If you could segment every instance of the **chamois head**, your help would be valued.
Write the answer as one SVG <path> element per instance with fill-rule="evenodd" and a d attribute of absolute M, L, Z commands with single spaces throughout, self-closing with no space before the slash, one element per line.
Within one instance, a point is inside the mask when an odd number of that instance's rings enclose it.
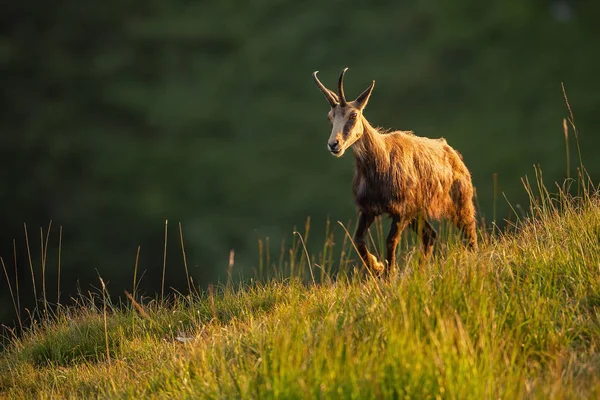
<path fill-rule="evenodd" d="M 344 68 L 340 73 L 338 83 L 338 92 L 337 94 L 323 85 L 317 77 L 318 70 L 313 73 L 313 78 L 329 103 L 331 107 L 328 117 L 332 125 L 332 130 L 327 147 L 332 154 L 337 157 L 341 157 L 347 149 L 359 139 L 363 133 L 362 113 L 367 104 L 372 91 L 374 87 L 375 81 L 353 101 L 349 102 L 345 98 L 343 86 L 343 81 L 344 75 L 348 68 Z"/>

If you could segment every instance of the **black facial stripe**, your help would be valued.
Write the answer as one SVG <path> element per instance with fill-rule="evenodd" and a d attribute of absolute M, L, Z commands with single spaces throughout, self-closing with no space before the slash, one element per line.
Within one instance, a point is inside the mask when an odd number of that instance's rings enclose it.
<path fill-rule="evenodd" d="M 343 131 L 344 137 L 347 137 L 353 128 L 356 123 L 356 119 L 350 119 L 345 123 Z"/>

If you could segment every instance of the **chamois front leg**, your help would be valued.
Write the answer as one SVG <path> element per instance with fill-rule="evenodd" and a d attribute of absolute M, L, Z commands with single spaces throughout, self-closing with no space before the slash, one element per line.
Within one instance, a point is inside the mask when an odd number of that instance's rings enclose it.
<path fill-rule="evenodd" d="M 392 215 L 392 221 L 390 230 L 386 240 L 387 252 L 387 258 L 388 268 L 394 267 L 396 263 L 396 252 L 397 246 L 399 242 L 400 236 L 403 231 L 408 223 L 409 222 L 402 218 L 398 215 Z"/>
<path fill-rule="evenodd" d="M 355 234 L 354 241 L 359 254 L 362 259 L 368 268 L 379 273 L 384 270 L 384 265 L 373 255 L 368 251 L 365 238 L 369 228 L 374 219 L 374 215 L 370 214 L 366 214 L 361 212 L 360 215 L 357 230 Z"/>

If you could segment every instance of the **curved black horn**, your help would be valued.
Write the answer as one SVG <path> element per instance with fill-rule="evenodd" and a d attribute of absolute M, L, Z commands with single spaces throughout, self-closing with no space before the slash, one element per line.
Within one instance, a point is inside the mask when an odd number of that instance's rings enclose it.
<path fill-rule="evenodd" d="M 340 99 L 340 105 L 345 106 L 347 103 L 344 93 L 343 85 L 343 81 L 344 75 L 348 68 L 344 68 L 341 72 L 339 77 L 338 84 L 338 92 Z"/>
<path fill-rule="evenodd" d="M 313 77 L 317 85 L 323 93 L 325 97 L 329 103 L 331 107 L 335 107 L 338 103 L 337 95 L 323 85 L 317 76 L 318 71 L 314 71 L 316 72 L 313 72 Z"/>

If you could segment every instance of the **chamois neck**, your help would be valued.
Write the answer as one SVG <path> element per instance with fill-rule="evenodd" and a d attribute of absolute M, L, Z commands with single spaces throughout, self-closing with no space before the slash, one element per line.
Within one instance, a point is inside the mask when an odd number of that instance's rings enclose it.
<path fill-rule="evenodd" d="M 361 116 L 361 120 L 363 128 L 363 132 L 360 138 L 355 143 L 352 148 L 356 161 L 360 164 L 372 164 L 376 161 L 379 161 L 374 164 L 380 164 L 387 159 L 385 156 L 385 146 L 381 135 L 377 129 L 371 126 L 364 116 Z"/>

